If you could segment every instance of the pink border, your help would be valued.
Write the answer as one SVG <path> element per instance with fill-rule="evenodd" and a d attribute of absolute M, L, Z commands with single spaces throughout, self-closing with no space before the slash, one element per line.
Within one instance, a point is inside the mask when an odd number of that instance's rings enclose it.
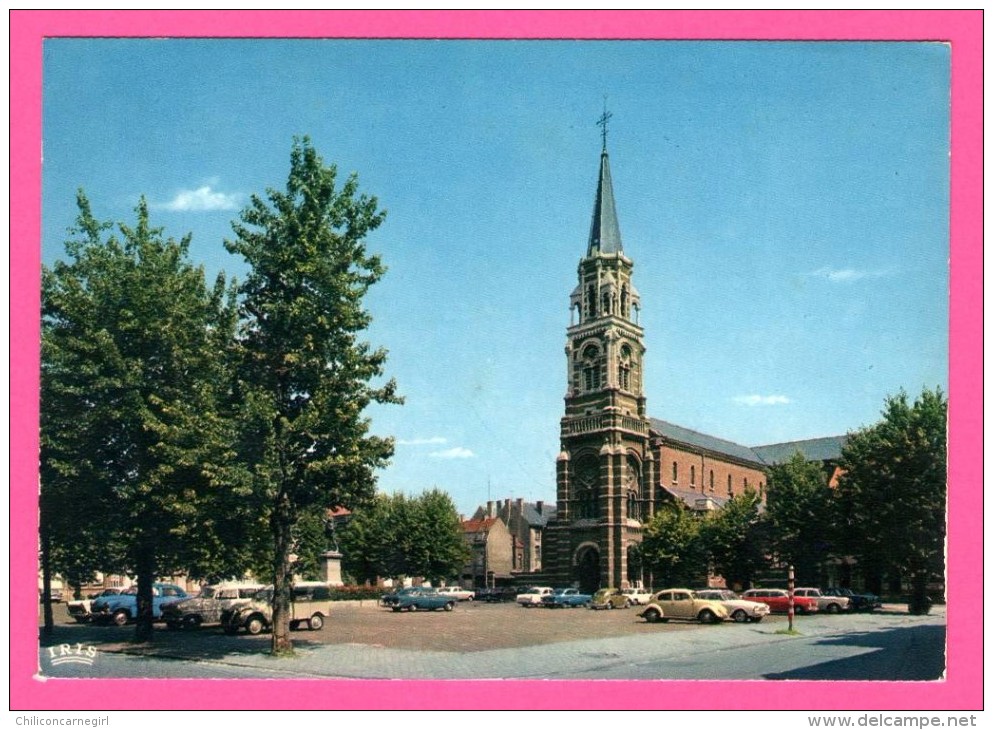
<path fill-rule="evenodd" d="M 982 11 L 325 11 L 321 12 L 237 11 L 10 11 L 10 198 L 11 246 L 11 459 L 10 528 L 11 584 L 32 589 L 11 591 L 10 709 L 548 709 L 593 708 L 642 709 L 949 710 L 982 708 L 982 611 L 957 609 L 964 587 L 975 583 L 982 554 L 982 78 Z M 36 582 L 39 328 L 42 38 L 62 36 L 358 37 L 680 39 L 935 40 L 952 44 L 951 273 L 948 636 L 947 681 L 930 683 L 762 683 L 760 691 L 731 682 L 621 682 L 229 680 L 36 680 Z"/>

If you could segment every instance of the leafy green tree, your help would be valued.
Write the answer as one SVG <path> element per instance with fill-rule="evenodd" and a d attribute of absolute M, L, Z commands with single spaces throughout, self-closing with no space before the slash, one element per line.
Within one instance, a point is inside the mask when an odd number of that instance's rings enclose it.
<path fill-rule="evenodd" d="M 137 641 L 150 639 L 152 626 L 152 584 L 156 576 L 189 569 L 207 536 L 204 527 L 218 496 L 229 489 L 218 480 L 227 468 L 230 440 L 222 410 L 225 363 L 233 321 L 223 276 L 209 289 L 202 269 L 188 263 L 189 236 L 179 241 L 163 238 L 161 229 L 151 227 L 144 198 L 136 208 L 137 224 L 112 226 L 95 220 L 86 196 L 79 191 L 77 224 L 65 246 L 68 259 L 42 271 L 41 482 L 42 544 L 51 550 L 44 562 L 80 579 L 94 570 L 132 573 L 138 580 Z"/>
<path fill-rule="evenodd" d="M 702 581 L 707 575 L 707 554 L 701 531 L 702 521 L 677 504 L 666 504 L 659 508 L 645 526 L 640 551 L 643 566 L 653 574 L 653 582 L 656 587 L 691 586 Z"/>
<path fill-rule="evenodd" d="M 402 494 L 378 496 L 366 507 L 355 511 L 351 520 L 341 533 L 344 569 L 359 581 L 372 581 L 379 577 L 397 579 L 407 576 L 424 577 L 432 581 L 446 580 L 457 576 L 470 556 L 456 508 L 448 494 L 433 488 L 418 497 L 410 498 Z"/>
<path fill-rule="evenodd" d="M 849 435 L 842 451 L 841 467 L 845 470 L 838 484 L 838 498 L 849 539 L 848 548 L 858 559 L 874 590 L 881 591 L 880 578 L 885 570 L 908 576 L 911 584 L 910 611 L 919 613 L 928 611 L 927 584 L 930 578 L 944 575 L 944 549 L 946 529 L 947 471 L 947 400 L 940 389 L 926 390 L 911 404 L 905 391 L 886 399 L 881 422 Z"/>
<path fill-rule="evenodd" d="M 793 564 L 798 585 L 820 585 L 823 562 L 834 552 L 837 519 L 835 513 L 833 496 L 825 471 L 819 463 L 807 461 L 800 452 L 796 452 L 790 460 L 771 467 L 769 476 L 766 513 L 772 537 L 772 551 L 782 563 Z"/>
<path fill-rule="evenodd" d="M 293 651 L 289 632 L 290 564 L 298 521 L 311 510 L 339 506 L 350 507 L 372 496 L 376 469 L 385 465 L 393 452 L 393 440 L 369 435 L 369 420 L 362 414 L 370 403 L 400 403 L 393 380 L 379 386 L 371 384 L 383 374 L 387 353 L 358 339 L 372 319 L 362 305 L 363 297 L 385 272 L 379 257 L 367 253 L 364 238 L 384 221 L 375 198 L 358 194 L 358 181 L 353 174 L 338 188 L 336 166 L 326 166 L 307 138 L 293 141 L 286 191 L 267 190 L 268 201 L 257 195 L 233 225 L 236 238 L 225 243 L 228 250 L 245 258 L 251 270 L 240 288 L 241 327 L 239 341 L 242 353 L 237 389 L 241 401 L 239 455 L 251 471 L 254 505 L 268 521 L 273 547 L 271 566 L 274 589 L 272 650 L 277 654 Z"/>
<path fill-rule="evenodd" d="M 748 489 L 744 493 L 736 495 L 719 510 L 707 517 L 701 526 L 702 537 L 714 571 L 723 577 L 729 586 L 745 589 L 751 586 L 753 577 L 768 565 L 768 534 L 767 525 L 760 515 L 761 498 L 754 490 Z"/>

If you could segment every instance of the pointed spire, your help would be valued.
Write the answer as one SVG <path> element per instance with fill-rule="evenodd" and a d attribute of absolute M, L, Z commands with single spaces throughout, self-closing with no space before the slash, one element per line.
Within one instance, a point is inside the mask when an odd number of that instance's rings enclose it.
<path fill-rule="evenodd" d="M 604 149 L 601 154 L 599 176 L 589 238 L 587 256 L 592 256 L 598 253 L 617 253 L 623 251 L 615 205 L 607 151 Z"/>

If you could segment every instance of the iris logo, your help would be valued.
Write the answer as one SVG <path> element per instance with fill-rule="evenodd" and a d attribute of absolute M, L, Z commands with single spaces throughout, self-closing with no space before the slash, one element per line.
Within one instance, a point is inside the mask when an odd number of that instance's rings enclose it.
<path fill-rule="evenodd" d="M 97 652 L 94 646 L 77 643 L 75 645 L 65 644 L 61 644 L 57 646 L 48 647 L 49 660 L 52 665 L 58 665 L 71 663 L 92 666 L 94 662 Z"/>

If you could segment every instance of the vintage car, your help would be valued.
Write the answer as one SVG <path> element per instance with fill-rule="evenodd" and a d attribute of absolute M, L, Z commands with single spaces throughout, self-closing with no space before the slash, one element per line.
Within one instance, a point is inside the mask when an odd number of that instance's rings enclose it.
<path fill-rule="evenodd" d="M 482 588 L 475 590 L 474 597 L 475 600 L 489 603 L 498 603 L 515 600 L 517 593 L 513 588 L 507 587 L 492 587 L 490 588 Z"/>
<path fill-rule="evenodd" d="M 573 608 L 590 605 L 592 597 L 588 594 L 581 593 L 577 588 L 559 588 L 548 594 L 541 596 L 541 606 L 549 608 Z"/>
<path fill-rule="evenodd" d="M 100 623 L 113 623 L 121 627 L 137 617 L 137 587 L 118 594 L 105 596 L 94 599 L 91 605 L 92 621 Z M 163 605 L 190 597 L 188 593 L 177 585 L 165 583 L 154 583 L 152 589 L 152 614 L 154 620 L 161 620 Z"/>
<path fill-rule="evenodd" d="M 115 596 L 125 592 L 130 589 L 118 587 L 106 588 L 101 592 L 85 599 L 71 600 L 67 603 L 68 614 L 78 623 L 86 623 L 92 621 L 92 604 L 94 599 L 111 596 Z"/>
<path fill-rule="evenodd" d="M 716 601 L 720 602 L 727 610 L 731 619 L 738 623 L 752 622 L 757 623 L 770 613 L 771 609 L 766 603 L 742 599 L 735 592 L 725 589 L 703 589 L 695 591 L 697 598 Z"/>
<path fill-rule="evenodd" d="M 746 600 L 761 602 L 767 604 L 773 613 L 787 613 L 789 609 L 789 592 L 784 589 L 751 589 L 742 593 L 741 597 Z M 818 605 L 816 599 L 808 597 L 793 595 L 794 612 L 798 614 L 810 614 L 818 612 Z"/>
<path fill-rule="evenodd" d="M 818 605 L 818 610 L 831 614 L 835 614 L 845 611 L 851 610 L 851 599 L 846 596 L 831 596 L 825 595 L 817 588 L 802 587 L 794 589 L 794 596 L 808 597 L 815 599 Z"/>
<path fill-rule="evenodd" d="M 453 610 L 457 599 L 450 595 L 439 593 L 437 589 L 420 587 L 408 587 L 394 593 L 385 595 L 381 598 L 380 603 L 396 612 L 405 610 L 411 612 L 422 610 L 441 610 L 449 611 Z"/>
<path fill-rule="evenodd" d="M 670 588 L 657 592 L 642 612 L 638 615 L 650 623 L 665 622 L 671 619 L 694 620 L 707 624 L 718 624 L 729 617 L 728 611 L 720 602 L 697 598 L 692 590 L 681 588 Z"/>
<path fill-rule="evenodd" d="M 850 610 L 855 611 L 871 611 L 882 606 L 880 597 L 871 593 L 863 593 L 859 594 L 855 593 L 849 588 L 838 588 L 837 587 L 823 589 L 822 594 L 825 596 L 847 597 L 850 602 Z"/>
<path fill-rule="evenodd" d="M 292 585 L 291 593 L 289 629 L 294 630 L 305 627 L 315 631 L 322 629 L 326 619 L 330 613 L 330 588 L 328 584 L 319 582 L 303 582 Z M 224 632 L 228 634 L 236 634 L 243 629 L 247 634 L 256 635 L 264 631 L 271 630 L 273 618 L 272 604 L 274 592 L 272 586 L 268 586 L 257 592 L 250 600 L 244 602 L 240 601 L 223 611 L 221 615 L 221 622 Z"/>
<path fill-rule="evenodd" d="M 457 586 L 444 586 L 437 589 L 438 593 L 452 597 L 459 601 L 473 601 L 475 596 L 475 591 Z"/>
<path fill-rule="evenodd" d="M 627 597 L 629 605 L 645 605 L 651 600 L 652 594 L 651 592 L 640 588 L 626 588 L 621 590 L 621 593 Z"/>
<path fill-rule="evenodd" d="M 623 594 L 621 590 L 614 588 L 601 588 L 594 594 L 588 608 L 596 610 L 605 609 L 626 608 L 630 607 L 631 603 L 626 595 Z"/>
<path fill-rule="evenodd" d="M 552 594 L 553 588 L 545 586 L 532 586 L 517 595 L 516 600 L 517 604 L 523 607 L 528 608 L 542 605 L 542 598 L 546 595 Z"/>
<path fill-rule="evenodd" d="M 246 603 L 265 587 L 259 584 L 227 583 L 204 587 L 198 595 L 187 599 L 168 604 L 162 608 L 163 618 L 170 629 L 197 628 L 205 624 L 216 624 L 221 622 L 221 617 L 225 609 L 232 607 L 238 603 Z"/>

